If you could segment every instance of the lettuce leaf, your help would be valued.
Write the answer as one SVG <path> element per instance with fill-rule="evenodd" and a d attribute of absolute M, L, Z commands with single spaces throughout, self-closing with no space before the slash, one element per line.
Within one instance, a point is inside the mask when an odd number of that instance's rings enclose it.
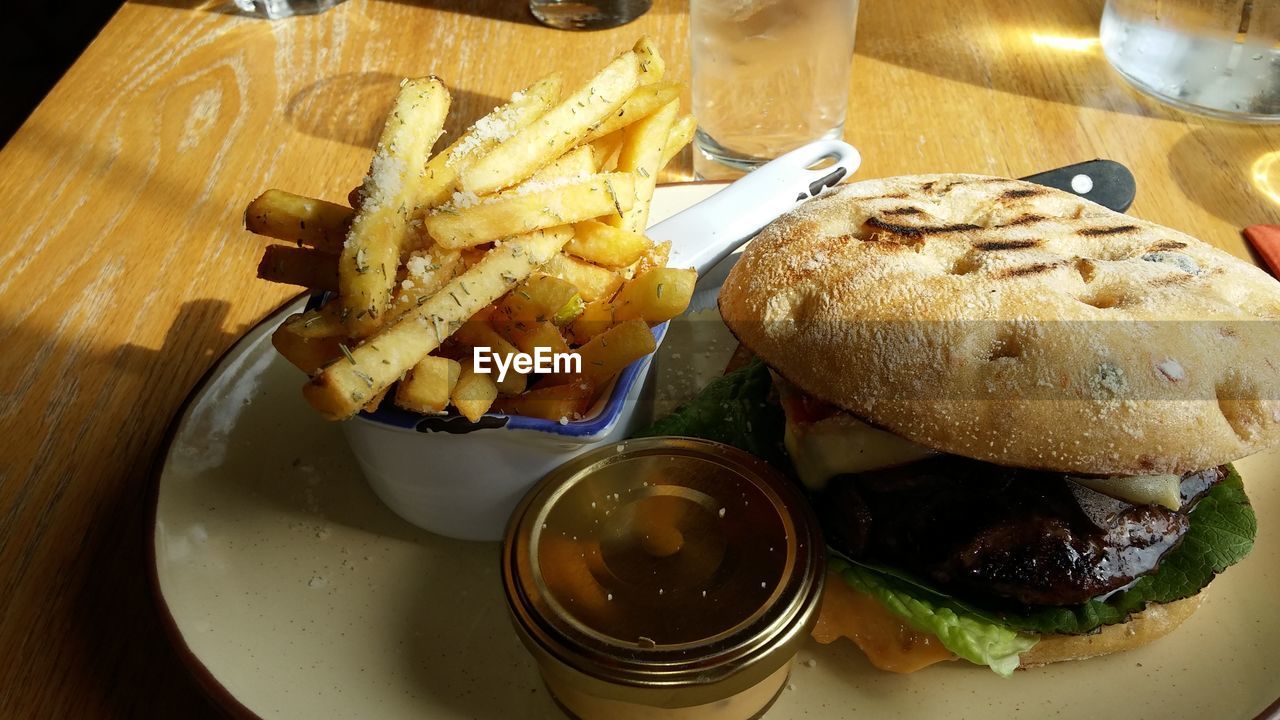
<path fill-rule="evenodd" d="M 733 446 L 759 457 L 785 473 L 792 474 L 793 470 L 784 445 L 785 416 L 780 406 L 770 399 L 772 380 L 767 367 L 757 358 L 753 358 L 749 363 L 712 381 L 687 403 L 671 414 L 638 433 L 637 437 L 668 435 L 695 437 L 719 442 Z"/>
<path fill-rule="evenodd" d="M 1166 556 L 1157 571 L 1143 577 L 1125 590 L 1075 606 L 990 610 L 942 593 L 901 570 L 856 561 L 833 555 L 832 566 L 846 582 L 873 596 L 919 630 L 937 634 L 945 647 L 960 656 L 1004 674 L 1029 636 L 1049 634 L 1088 634 L 1103 626 L 1120 623 L 1152 603 L 1167 603 L 1193 596 L 1207 586 L 1217 574 L 1243 559 L 1251 549 L 1258 525 L 1238 473 L 1231 467 L 1227 477 L 1202 498 L 1191 514 L 1191 525 L 1181 544 Z M 759 456 L 789 474 L 794 474 L 782 442 L 785 418 L 779 405 L 770 401 L 771 379 L 767 368 L 758 359 L 714 381 L 687 404 L 641 433 L 645 435 L 680 435 L 705 438 L 729 444 Z"/>
<path fill-rule="evenodd" d="M 1008 678 L 1019 665 L 1019 654 L 1033 647 L 1038 641 L 1038 636 L 1023 634 L 946 601 L 937 602 L 937 596 L 915 592 L 913 587 L 896 582 L 891 576 L 879 573 L 867 567 L 851 563 L 833 554 L 827 567 L 854 588 L 873 597 L 888 609 L 916 629 L 935 635 L 948 650 L 975 664 L 987 666 L 1000 675 Z"/>

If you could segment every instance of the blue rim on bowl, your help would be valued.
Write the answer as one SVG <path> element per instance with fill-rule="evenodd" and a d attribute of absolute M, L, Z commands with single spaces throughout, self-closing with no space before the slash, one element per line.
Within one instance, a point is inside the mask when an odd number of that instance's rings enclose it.
<path fill-rule="evenodd" d="M 607 399 L 596 403 L 597 412 L 581 419 L 563 422 L 525 416 L 488 413 L 474 423 L 455 412 L 439 415 L 425 415 L 399 408 L 388 395 L 374 412 L 362 411 L 356 417 L 370 422 L 397 428 L 422 432 L 465 433 L 488 429 L 531 430 L 569 437 L 583 438 L 603 434 L 621 418 L 626 399 L 636 384 L 644 379 L 643 369 L 653 359 L 651 354 L 637 360 L 624 368 L 609 388 Z M 317 309 L 329 299 L 331 294 L 327 291 L 313 293 L 308 299 L 304 310 Z M 651 328 L 656 344 L 660 345 L 668 329 L 668 322 L 663 322 Z"/>

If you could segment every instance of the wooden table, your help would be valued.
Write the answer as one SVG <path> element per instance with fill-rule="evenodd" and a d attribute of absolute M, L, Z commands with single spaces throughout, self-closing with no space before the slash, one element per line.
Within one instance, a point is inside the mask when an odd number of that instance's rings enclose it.
<path fill-rule="evenodd" d="M 254 279 L 262 242 L 241 230 L 241 208 L 262 189 L 275 186 L 339 201 L 361 176 L 385 108 L 401 76 L 436 73 L 454 90 L 452 133 L 543 72 L 560 67 L 573 82 L 643 32 L 660 40 L 673 78 L 688 78 L 687 5 L 663 0 L 633 25 L 607 32 L 570 33 L 534 25 L 520 0 L 353 1 L 323 15 L 273 23 L 229 15 L 194 1 L 152 0 L 126 4 L 0 154 L 0 191 L 7 230 L 0 239 L 0 670 L 2 717 L 201 716 L 215 714 L 171 651 L 159 625 L 147 580 L 150 474 L 170 419 L 199 377 L 240 334 L 295 293 Z M 1106 64 L 1095 40 L 1101 0 L 1046 3 L 1033 0 L 867 0 L 861 13 L 846 135 L 865 155 L 860 177 L 935 171 L 966 171 L 1016 176 L 1099 156 L 1121 160 L 1136 172 L 1140 190 L 1133 214 L 1173 226 L 1248 258 L 1238 230 L 1246 224 L 1280 221 L 1280 130 L 1213 122 L 1175 112 L 1131 91 Z M 666 180 L 689 178 L 688 154 Z"/>

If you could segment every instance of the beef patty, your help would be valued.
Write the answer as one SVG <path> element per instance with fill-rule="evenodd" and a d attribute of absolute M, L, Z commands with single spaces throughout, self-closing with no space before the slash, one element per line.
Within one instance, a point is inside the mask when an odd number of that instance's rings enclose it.
<path fill-rule="evenodd" d="M 1183 506 L 1178 512 L 1156 505 L 1135 505 L 1098 493 L 1057 474 L 1004 467 L 953 456 L 943 456 L 896 468 L 832 478 L 817 504 L 829 545 L 854 559 L 900 567 L 957 596 L 1000 599 L 1026 605 L 1075 605 L 1121 588 L 1158 567 L 1162 558 L 1179 543 L 1189 526 L 1188 512 L 1205 492 L 1227 474 L 1224 467 L 1189 473 L 1182 480 Z"/>

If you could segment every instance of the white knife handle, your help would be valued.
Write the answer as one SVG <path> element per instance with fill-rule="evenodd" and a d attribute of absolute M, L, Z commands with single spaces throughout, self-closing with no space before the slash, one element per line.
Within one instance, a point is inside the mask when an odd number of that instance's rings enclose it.
<path fill-rule="evenodd" d="M 822 140 L 805 145 L 762 166 L 696 205 L 648 229 L 646 234 L 656 242 L 672 241 L 669 265 L 673 267 L 693 267 L 702 275 L 779 216 L 854 173 L 860 165 L 860 155 L 851 145 L 837 140 Z M 834 160 L 831 164 L 816 170 L 806 169 L 824 159 Z"/>

